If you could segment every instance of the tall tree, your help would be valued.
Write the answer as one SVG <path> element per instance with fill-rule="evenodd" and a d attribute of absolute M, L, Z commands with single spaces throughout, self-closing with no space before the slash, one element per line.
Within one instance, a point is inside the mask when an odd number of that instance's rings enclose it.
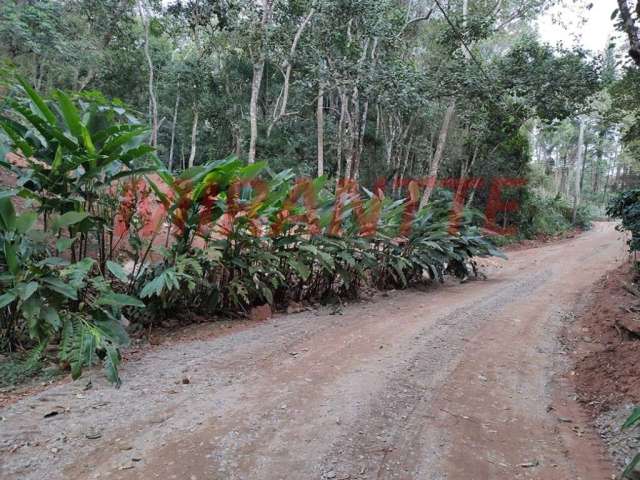
<path fill-rule="evenodd" d="M 627 34 L 629 41 L 629 55 L 638 66 L 640 66 L 640 29 L 637 24 L 640 19 L 640 2 L 636 1 L 635 12 L 636 16 L 635 20 L 632 15 L 628 0 L 618 0 L 619 12 L 621 23 L 620 28 Z"/>
<path fill-rule="evenodd" d="M 145 0 L 138 0 L 138 9 L 141 22 L 143 26 L 144 38 L 144 50 L 149 70 L 148 79 L 149 105 L 149 117 L 151 121 L 151 144 L 153 147 L 157 147 L 158 133 L 158 108 L 155 90 L 154 77 L 154 67 L 150 52 L 149 13 Z"/>
<path fill-rule="evenodd" d="M 267 38 L 267 30 L 272 18 L 274 0 L 262 0 L 262 13 L 259 28 L 259 40 L 252 69 L 253 75 L 251 86 L 250 115 L 250 143 L 248 157 L 248 163 L 253 164 L 256 158 L 256 149 L 258 134 L 258 99 L 262 82 L 266 58 Z"/>

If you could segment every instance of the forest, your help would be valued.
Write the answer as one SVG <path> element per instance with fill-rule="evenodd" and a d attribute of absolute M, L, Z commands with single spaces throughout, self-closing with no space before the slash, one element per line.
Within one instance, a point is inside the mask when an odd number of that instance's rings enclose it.
<path fill-rule="evenodd" d="M 610 25 L 613 34 L 594 51 L 577 42 L 551 42 L 540 31 L 541 18 L 565 29 L 569 20 L 584 26 L 597 5 L 586 0 L 3 0 L 0 5 L 0 394 L 28 382 L 90 377 L 74 402 L 91 395 L 93 373 L 101 367 L 111 395 L 134 395 L 122 367 L 158 333 L 203 323 L 251 321 L 257 333 L 222 353 L 235 359 L 228 364 L 250 378 L 254 354 L 271 377 L 253 379 L 273 411 L 286 413 L 295 401 L 271 388 L 273 365 L 286 372 L 290 361 L 306 365 L 301 392 L 322 363 L 359 373 L 333 391 L 388 387 L 382 398 L 401 398 L 370 418 L 407 420 L 430 399 L 422 390 L 405 395 L 417 388 L 411 369 L 448 367 L 425 377 L 432 382 L 446 374 L 469 390 L 456 399 L 471 412 L 485 397 L 470 389 L 495 381 L 488 371 L 512 366 L 491 394 L 498 398 L 511 382 L 533 390 L 552 381 L 508 377 L 543 362 L 535 354 L 562 349 L 534 328 L 569 317 L 578 295 L 592 289 L 597 276 L 617 267 L 626 247 L 633 256 L 632 274 L 620 290 L 639 298 L 637 253 L 640 249 L 640 1 L 616 0 L 600 23 Z M 265 330 L 265 320 L 310 312 L 319 317 L 302 329 L 278 319 L 302 339 L 317 338 L 327 353 L 347 344 L 353 350 L 303 363 L 315 352 Z M 329 421 L 329 428 L 372 433 L 351 417 L 356 407 L 328 420 L 316 411 L 312 421 Z M 542 469 L 549 465 L 534 457 L 489 461 L 495 468 Z M 443 333 L 427 340 L 421 354 L 405 357 L 423 339 L 431 304 Z M 393 312 L 381 327 L 375 313 L 354 314 L 366 298 L 382 298 L 380 312 Z M 636 352 L 640 328 L 625 322 L 618 343 Z M 321 478 L 371 478 L 359 464 L 343 477 L 324 464 Z M 458 352 L 464 353 L 468 377 L 454 379 Z M 194 381 L 185 372 L 169 392 L 178 395 Z M 388 372 L 366 382 L 375 358 Z M 475 357 L 477 345 L 490 344 L 500 342 L 487 357 Z M 640 423 L 639 407 L 626 416 L 625 430 Z M 473 368 L 511 348 L 518 354 L 492 359 L 485 372 Z M 639 455 L 625 459 L 629 479 L 640 464 Z M 283 342 L 284 360 L 261 352 Z M 478 416 L 515 398 L 510 394 L 485 406 Z M 0 443 L 1 454 L 34 446 Z M 384 453 L 380 466 L 395 454 L 391 447 L 364 450 Z M 438 412 L 469 421 L 470 416 L 450 412 L 448 400 Z M 43 418 L 76 414 L 65 408 L 44 413 Z M 540 401 L 520 410 L 544 407 L 554 416 L 556 407 Z M 495 322 L 491 336 L 471 323 Z M 83 442 L 100 439 L 93 429 L 79 434 Z M 194 351 L 190 343 L 176 348 L 182 356 Z M 346 334 L 330 338 L 322 324 Z M 613 237 L 619 234 L 628 244 L 619 251 Z M 613 308 L 635 316 L 639 306 Z M 271 421 L 264 412 L 254 434 Z M 387 362 L 392 354 L 404 362 L 400 368 Z M 120 471 L 140 467 L 138 457 Z M 141 384 L 133 366 L 132 389 Z M 592 339 L 586 326 L 576 337 Z M 237 380 L 232 371 L 221 390 Z M 527 329 L 513 334 L 522 317 Z M 540 248 L 518 251 L 527 242 Z M 160 381 L 154 367 L 148 381 Z M 396 302 L 416 309 L 407 314 Z M 354 348 L 355 338 L 371 338 Z M 499 313 L 513 302 L 513 313 Z M 533 311 L 549 313 L 542 321 Z M 307 430 L 294 423 L 296 435 Z M 558 366 L 544 363 L 544 373 Z M 350 451 L 338 441 L 335 450 Z"/>

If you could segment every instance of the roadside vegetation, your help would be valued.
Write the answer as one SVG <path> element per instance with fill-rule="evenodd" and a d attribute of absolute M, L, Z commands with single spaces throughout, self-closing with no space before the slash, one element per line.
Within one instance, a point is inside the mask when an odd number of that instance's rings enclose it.
<path fill-rule="evenodd" d="M 289 170 L 274 175 L 263 162 L 246 165 L 234 158 L 204 163 L 173 176 L 153 157 L 145 157 L 154 150 L 144 142 L 148 128 L 127 120 L 126 110 L 89 96 L 73 99 L 58 90 L 50 100 L 42 97 L 22 80 L 11 102 L 12 115 L 2 119 L 2 127 L 11 139 L 12 150 L 22 152 L 17 164 L 2 162 L 2 166 L 17 176 L 16 188 L 2 191 L 0 202 L 0 244 L 2 252 L 1 341 L 9 352 L 20 346 L 34 349 L 26 361 L 32 364 L 52 342 L 57 346 L 59 363 L 67 366 L 75 379 L 85 367 L 102 361 L 108 378 L 118 385 L 119 348 L 128 343 L 124 324 L 146 317 L 146 323 L 158 322 L 182 309 L 210 316 L 216 312 L 240 313 L 260 304 L 283 306 L 295 302 L 357 297 L 360 287 L 401 288 L 427 280 L 442 280 L 446 272 L 465 278 L 475 270 L 474 258 L 500 254 L 481 233 L 472 211 L 454 212 L 450 201 L 433 199 L 428 207 L 417 210 L 418 198 L 394 200 L 371 194 L 364 200 L 352 185 L 337 186 L 338 197 L 327 190 L 325 177 L 299 182 Z M 20 199 L 23 206 L 17 214 L 13 200 Z M 155 173 L 155 182 L 145 174 Z"/>

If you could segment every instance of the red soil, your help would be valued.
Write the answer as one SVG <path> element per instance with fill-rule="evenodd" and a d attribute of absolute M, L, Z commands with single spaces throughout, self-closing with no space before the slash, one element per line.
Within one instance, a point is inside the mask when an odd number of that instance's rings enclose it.
<path fill-rule="evenodd" d="M 629 288 L 634 291 L 637 287 L 632 284 L 633 274 L 628 263 L 608 275 L 597 284 L 590 306 L 580 317 L 571 335 L 570 342 L 576 362 L 574 380 L 579 397 L 595 415 L 621 404 L 632 403 L 640 403 L 640 383 L 637 376 L 640 371 L 640 336 L 632 333 L 622 325 L 640 326 L 640 313 L 634 312 L 640 304 L 640 297 L 630 293 Z"/>

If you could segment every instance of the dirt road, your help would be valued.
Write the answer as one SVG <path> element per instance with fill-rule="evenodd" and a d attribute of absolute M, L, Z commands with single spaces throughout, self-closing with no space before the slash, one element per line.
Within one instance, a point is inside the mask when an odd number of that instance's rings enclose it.
<path fill-rule="evenodd" d="M 612 476 L 598 441 L 587 426 L 560 374 L 566 363 L 556 335 L 578 307 L 592 283 L 625 258 L 623 242 L 611 224 L 600 224 L 582 236 L 540 248 L 511 253 L 509 262 L 489 268 L 489 280 L 460 285 L 452 283 L 427 292 L 400 292 L 346 307 L 341 316 L 318 311 L 284 316 L 213 339 L 184 342 L 156 349 L 123 369 L 124 386 L 116 392 L 94 374 L 92 390 L 83 391 L 86 380 L 61 385 L 0 410 L 0 478 L 5 479 L 249 479 L 391 479 L 450 480 L 485 479 L 604 480 Z M 47 418 L 43 416 L 57 408 L 60 414 Z"/>

